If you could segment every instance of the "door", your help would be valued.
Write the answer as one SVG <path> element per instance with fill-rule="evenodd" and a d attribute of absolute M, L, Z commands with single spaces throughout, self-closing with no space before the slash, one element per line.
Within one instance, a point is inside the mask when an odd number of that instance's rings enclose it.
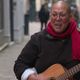
<path fill-rule="evenodd" d="M 29 17 L 30 22 L 31 21 L 35 21 L 36 19 L 36 13 L 35 4 L 35 0 L 30 0 L 30 4 Z"/>
<path fill-rule="evenodd" d="M 8 39 L 4 34 L 4 19 L 3 21 L 4 17 L 3 8 L 4 4 L 3 6 L 3 0 L 0 0 L 0 51 L 8 45 Z"/>
<path fill-rule="evenodd" d="M 3 35 L 4 37 L 3 32 L 3 0 L 0 0 L 0 47 L 3 43 Z"/>

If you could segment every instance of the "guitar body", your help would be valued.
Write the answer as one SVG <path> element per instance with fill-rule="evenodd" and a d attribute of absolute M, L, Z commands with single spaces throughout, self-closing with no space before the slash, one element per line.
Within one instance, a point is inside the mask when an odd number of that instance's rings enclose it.
<path fill-rule="evenodd" d="M 41 73 L 41 75 L 45 76 L 47 79 L 52 77 L 56 78 L 65 73 L 65 71 L 62 65 L 58 64 L 53 64 L 55 65 L 50 66 L 48 69 Z"/>
<path fill-rule="evenodd" d="M 48 68 L 48 69 L 38 75 L 43 77 L 45 78 L 41 80 L 74 80 L 72 76 L 78 72 L 80 71 L 80 64 L 78 64 L 67 70 L 65 69 L 64 68 L 61 64 L 55 64 L 51 66 Z"/>

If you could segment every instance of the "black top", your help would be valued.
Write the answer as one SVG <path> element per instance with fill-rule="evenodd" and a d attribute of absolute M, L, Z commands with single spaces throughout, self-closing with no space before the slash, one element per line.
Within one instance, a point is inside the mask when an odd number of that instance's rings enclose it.
<path fill-rule="evenodd" d="M 45 7 L 42 7 L 39 12 L 39 16 L 40 22 L 46 23 L 48 21 L 49 17 L 49 13 L 48 9 L 45 9 Z"/>
<path fill-rule="evenodd" d="M 75 60 L 77 61 L 72 60 L 72 49 L 71 44 L 72 46 L 72 42 L 71 38 L 65 39 L 55 39 L 44 30 L 44 31 L 37 33 L 33 35 L 32 36 L 29 42 L 26 44 L 21 53 L 17 59 L 15 63 L 14 70 L 15 73 L 18 79 L 19 80 L 20 80 L 21 76 L 25 69 L 32 67 L 35 67 L 38 73 L 40 73 L 47 69 L 48 67 L 56 63 L 60 63 L 61 64 L 66 68 L 68 68 L 66 69 L 70 68 L 79 62 L 80 61 Z M 77 80 L 79 80 L 78 78 Z"/>

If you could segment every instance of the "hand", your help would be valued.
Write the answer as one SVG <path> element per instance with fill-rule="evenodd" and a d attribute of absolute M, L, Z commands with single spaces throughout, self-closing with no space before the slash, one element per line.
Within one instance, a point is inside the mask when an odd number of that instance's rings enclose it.
<path fill-rule="evenodd" d="M 48 78 L 41 74 L 40 74 L 37 76 L 38 80 L 50 80 Z"/>
<path fill-rule="evenodd" d="M 72 77 L 69 78 L 65 80 L 74 80 L 76 79 L 72 79 L 74 78 Z"/>
<path fill-rule="evenodd" d="M 80 33 L 80 28 L 78 27 L 77 28 L 77 29 Z"/>
<path fill-rule="evenodd" d="M 31 74 L 28 78 L 28 80 L 49 80 L 46 78 L 44 78 L 46 77 L 41 74 Z"/>
<path fill-rule="evenodd" d="M 38 75 L 34 73 L 35 74 L 31 74 L 28 78 L 27 80 L 38 80 L 37 75 L 38 77 Z"/>

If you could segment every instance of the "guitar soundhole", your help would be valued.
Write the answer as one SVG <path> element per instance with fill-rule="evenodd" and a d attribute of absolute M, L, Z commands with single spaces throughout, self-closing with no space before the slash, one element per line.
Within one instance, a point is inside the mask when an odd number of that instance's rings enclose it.
<path fill-rule="evenodd" d="M 49 77 L 51 78 L 48 80 L 57 80 L 53 77 Z"/>

